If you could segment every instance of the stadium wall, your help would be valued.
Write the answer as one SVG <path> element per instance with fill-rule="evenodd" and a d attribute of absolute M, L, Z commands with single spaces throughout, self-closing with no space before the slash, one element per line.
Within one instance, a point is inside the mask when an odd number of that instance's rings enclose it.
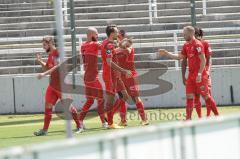
<path fill-rule="evenodd" d="M 37 80 L 35 76 L 16 76 L 14 77 L 10 76 L 6 77 L 6 76 L 0 78 L 1 91 L 0 92 L 1 97 L 0 100 L 0 114 L 19 113 L 38 113 L 44 111 L 44 98 L 45 92 L 48 82 L 48 77 L 41 80 Z M 140 86 L 142 91 L 142 99 L 145 104 L 146 108 L 175 107 L 181 107 L 185 105 L 185 92 L 181 77 L 181 70 L 168 70 L 165 74 L 159 69 L 153 71 L 155 77 L 152 75 L 148 75 L 144 78 L 141 78 L 140 82 L 146 83 Z M 240 68 L 216 68 L 212 70 L 213 93 L 218 105 L 231 105 L 240 104 L 240 79 L 239 81 Z M 82 88 L 80 94 L 73 94 L 74 105 L 78 106 L 78 107 L 82 106 L 85 101 L 83 93 L 83 89 Z M 83 82 L 83 76 L 78 74 L 76 77 L 76 85 L 81 85 Z M 150 70 L 139 70 L 140 77 L 141 76 Z M 135 105 L 130 105 L 129 108 L 135 108 Z M 155 84 L 150 81 L 156 82 Z"/>

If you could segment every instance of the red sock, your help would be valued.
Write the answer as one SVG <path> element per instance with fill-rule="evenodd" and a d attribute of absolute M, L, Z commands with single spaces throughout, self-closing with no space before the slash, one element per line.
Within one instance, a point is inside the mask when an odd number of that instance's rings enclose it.
<path fill-rule="evenodd" d="M 85 117 L 88 112 L 90 107 L 91 107 L 94 102 L 94 100 L 92 99 L 88 99 L 82 108 L 80 113 L 79 120 L 82 121 L 83 121 Z"/>
<path fill-rule="evenodd" d="M 48 131 L 48 127 L 49 129 L 50 122 L 52 118 L 52 108 L 45 108 L 44 119 L 44 123 L 43 130 Z"/>
<path fill-rule="evenodd" d="M 219 113 L 215 102 L 213 98 L 210 96 L 206 101 L 206 105 L 208 105 L 209 109 L 210 107 L 212 112 L 213 110 L 214 115 L 217 116 L 219 115 Z"/>
<path fill-rule="evenodd" d="M 201 112 L 201 107 L 202 107 L 201 103 L 200 96 L 195 95 L 194 99 L 194 103 L 198 117 L 201 118 L 202 117 Z"/>
<path fill-rule="evenodd" d="M 120 114 L 121 122 L 126 122 L 126 114 L 127 110 L 126 103 L 122 98 L 119 103 L 120 107 L 119 105 L 120 109 Z"/>
<path fill-rule="evenodd" d="M 72 115 L 73 120 L 75 121 L 77 129 L 78 128 L 80 128 L 80 121 L 78 120 L 78 116 L 76 107 L 72 106 L 70 107 L 70 111 Z"/>
<path fill-rule="evenodd" d="M 208 105 L 206 102 L 207 115 L 207 117 L 209 117 L 211 113 L 211 105 Z"/>
<path fill-rule="evenodd" d="M 96 102 L 98 102 L 97 109 L 101 122 L 104 123 L 105 122 L 105 118 L 104 105 L 104 100 L 102 99 L 100 99 Z"/>
<path fill-rule="evenodd" d="M 192 99 L 187 99 L 186 108 L 186 120 L 191 120 L 192 112 L 194 105 L 194 100 Z"/>
<path fill-rule="evenodd" d="M 136 102 L 136 106 L 139 114 L 142 120 L 142 121 L 146 121 L 147 119 L 144 109 L 144 106 L 142 102 L 138 102 L 137 104 Z"/>
<path fill-rule="evenodd" d="M 207 113 L 207 117 L 209 117 L 211 113 L 211 106 L 206 104 Z M 210 88 L 209 93 L 209 95 L 212 96 L 212 93 Z"/>
<path fill-rule="evenodd" d="M 113 107 L 113 112 L 114 114 L 118 112 L 120 107 L 120 103 L 121 99 L 117 99 L 114 104 Z"/>
<path fill-rule="evenodd" d="M 113 123 L 113 115 L 114 117 L 113 110 L 113 104 L 111 104 L 107 103 L 106 106 L 107 117 L 108 125 L 112 125 Z"/>

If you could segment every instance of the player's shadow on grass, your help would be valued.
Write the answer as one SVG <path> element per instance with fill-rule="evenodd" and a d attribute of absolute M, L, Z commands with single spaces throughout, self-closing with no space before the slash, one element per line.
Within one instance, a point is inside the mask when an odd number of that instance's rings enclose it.
<path fill-rule="evenodd" d="M 40 137 L 38 136 L 34 136 L 34 134 L 32 133 L 30 134 L 26 136 L 27 135 L 23 136 L 11 137 L 0 138 L 1 139 L 18 139 L 27 138 L 31 138 Z M 51 136 L 62 135 L 64 136 L 65 135 L 65 131 L 63 130 L 59 130 L 57 131 L 52 131 L 48 132 L 48 135 L 46 136 Z M 44 137 L 45 137 L 45 136 L 41 136 Z"/>
<path fill-rule="evenodd" d="M 33 119 L 29 120 L 24 120 L 12 121 L 1 123 L 0 122 L 0 126 L 7 126 L 16 125 L 27 124 L 42 123 L 43 121 L 43 119 L 38 119 L 32 120 Z M 52 121 L 62 120 L 58 117 L 54 117 L 53 119 L 52 117 Z"/>

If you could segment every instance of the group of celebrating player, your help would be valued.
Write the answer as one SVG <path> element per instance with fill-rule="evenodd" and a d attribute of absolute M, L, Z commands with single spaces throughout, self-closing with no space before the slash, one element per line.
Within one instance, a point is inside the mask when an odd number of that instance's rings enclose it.
<path fill-rule="evenodd" d="M 80 51 L 84 66 L 84 80 L 86 100 L 78 116 L 77 109 L 73 106 L 69 108 L 77 127 L 77 133 L 84 131 L 84 127 L 83 120 L 96 99 L 97 103 L 97 109 L 102 123 L 102 127 L 112 129 L 127 127 L 126 112 L 127 114 L 126 100 L 130 97 L 136 105 L 139 114 L 141 118 L 141 125 L 148 125 L 149 123 L 144 109 L 144 105 L 140 98 L 137 77 L 138 75 L 134 63 L 134 56 L 135 52 L 132 46 L 132 40 L 126 36 L 124 29 L 119 31 L 116 25 L 110 25 L 106 27 L 106 32 L 107 38 L 100 44 L 98 41 L 98 33 L 97 28 L 89 27 L 87 33 L 87 39 L 80 47 Z M 33 134 L 37 136 L 47 135 L 47 133 L 52 114 L 52 107 L 56 104 L 57 100 L 62 99 L 61 94 L 60 77 L 58 69 L 59 63 L 59 56 L 52 37 L 48 36 L 48 37 L 43 38 L 43 47 L 48 54 L 48 59 L 46 64 L 38 54 L 37 61 L 48 71 L 38 74 L 38 80 L 47 75 L 50 75 L 50 83 L 46 92 L 45 103 L 44 124 L 43 128 Z M 98 58 L 99 52 L 101 52 L 102 68 L 102 76 L 105 86 L 105 90 L 102 86 L 98 77 Z M 119 124 L 115 124 L 113 121 L 114 114 L 119 111 L 121 120 Z M 104 90 L 106 93 L 106 98 L 104 98 Z M 114 99 L 117 94 L 118 96 L 117 100 Z"/>
<path fill-rule="evenodd" d="M 84 80 L 86 101 L 79 113 L 74 106 L 70 106 L 69 112 L 70 111 L 77 127 L 77 133 L 84 131 L 84 126 L 83 122 L 86 115 L 96 99 L 97 103 L 97 109 L 103 128 L 107 128 L 111 129 L 127 127 L 126 113 L 127 111 L 126 100 L 130 97 L 134 102 L 141 118 L 141 125 L 148 125 L 149 123 L 144 109 L 144 105 L 140 98 L 137 76 L 138 76 L 134 63 L 134 56 L 135 52 L 132 46 L 133 43 L 131 39 L 127 37 L 124 30 L 118 30 L 117 25 L 110 25 L 106 27 L 106 32 L 107 38 L 100 44 L 98 41 L 98 33 L 97 29 L 93 27 L 89 27 L 87 33 L 87 39 L 80 47 L 80 56 L 82 57 L 84 66 Z M 194 105 L 200 119 L 202 117 L 200 96 L 202 96 L 206 103 L 207 111 L 207 116 L 209 116 L 212 111 L 215 115 L 219 114 L 216 104 L 212 96 L 211 92 L 210 65 L 211 49 L 207 41 L 203 40 L 203 32 L 200 28 L 188 26 L 183 29 L 184 37 L 186 41 L 182 49 L 182 52 L 177 55 L 161 49 L 156 54 L 157 57 L 166 56 L 172 59 L 182 60 L 182 72 L 183 82 L 186 87 L 186 120 L 190 120 L 192 116 Z M 60 77 L 58 69 L 59 61 L 58 62 L 59 56 L 57 49 L 55 47 L 53 38 L 49 36 L 43 38 L 43 47 L 48 54 L 48 59 L 46 64 L 38 54 L 37 61 L 46 71 L 37 75 L 38 79 L 50 74 L 50 83 L 46 91 L 45 102 L 44 124 L 43 129 L 41 129 L 33 134 L 39 136 L 45 135 L 47 134 L 52 115 L 52 109 L 58 100 L 62 100 L 62 96 L 60 82 Z M 101 52 L 102 70 L 102 77 L 105 85 L 105 89 L 103 89 L 98 77 L 98 60 L 99 52 Z M 114 114 L 119 111 L 121 120 L 119 124 L 115 124 L 113 120 Z M 188 63 L 189 72 L 187 80 L 185 76 L 187 65 Z M 106 96 L 104 99 L 104 90 L 106 91 Z M 116 95 L 119 97 L 115 100 Z"/>

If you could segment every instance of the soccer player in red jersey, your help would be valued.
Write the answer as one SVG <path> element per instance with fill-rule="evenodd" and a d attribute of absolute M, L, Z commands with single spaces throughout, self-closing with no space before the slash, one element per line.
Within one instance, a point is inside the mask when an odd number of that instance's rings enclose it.
<path fill-rule="evenodd" d="M 119 46 L 120 48 L 116 50 L 116 56 L 118 64 L 121 67 L 128 70 L 131 70 L 132 76 L 133 77 L 128 77 L 122 73 L 121 78 L 129 95 L 132 99 L 136 105 L 138 112 L 139 113 L 142 120 L 141 124 L 143 125 L 147 125 L 149 124 L 144 110 L 144 105 L 140 98 L 137 75 L 138 76 L 135 66 L 134 61 L 135 51 L 133 47 L 132 49 L 132 40 L 127 38 L 126 37 L 125 32 L 124 30 L 120 30 L 118 37 L 119 42 Z M 123 102 L 121 98 L 119 100 L 120 113 L 121 121 L 119 124 L 121 126 L 127 126 L 126 116 L 127 106 L 126 108 L 126 103 L 124 100 Z M 128 51 L 124 50 L 128 49 Z"/>
<path fill-rule="evenodd" d="M 124 74 L 128 76 L 132 75 L 130 70 L 126 70 L 120 67 L 116 64 L 116 60 L 114 57 L 115 53 L 116 55 L 117 42 L 116 42 L 118 34 L 118 29 L 116 25 L 108 25 L 106 29 L 106 33 L 108 38 L 103 41 L 101 48 L 102 59 L 103 67 L 103 80 L 104 80 L 107 98 L 106 105 L 107 116 L 108 124 L 110 129 L 121 128 L 123 128 L 113 123 L 113 118 L 114 114 L 113 110 L 114 104 L 114 99 L 117 89 L 121 91 L 124 100 L 127 100 L 128 96 L 123 83 L 121 80 L 120 74 Z"/>
<path fill-rule="evenodd" d="M 211 67 L 211 62 L 212 50 L 210 46 L 208 41 L 203 39 L 203 30 L 201 28 L 195 27 L 195 35 L 197 39 L 201 41 L 203 45 L 205 50 L 206 64 L 206 69 L 208 77 L 209 94 L 212 96 L 212 84 L 210 75 Z M 209 117 L 211 112 L 211 108 L 207 106 L 206 105 L 207 109 L 207 117 Z M 200 100 L 199 98 L 195 98 L 196 103 L 200 103 L 198 104 L 201 105 Z M 215 115 L 217 115 L 216 113 Z"/>
<path fill-rule="evenodd" d="M 46 91 L 45 100 L 44 124 L 43 128 L 36 132 L 34 132 L 34 135 L 38 136 L 42 136 L 47 135 L 48 130 L 49 126 L 52 116 L 52 111 L 53 107 L 60 98 L 61 101 L 62 97 L 60 79 L 60 74 L 58 70 L 59 62 L 59 55 L 57 50 L 55 46 L 53 38 L 50 36 L 45 36 L 42 41 L 43 45 L 43 49 L 49 54 L 48 59 L 46 63 L 44 62 L 39 54 L 37 56 L 37 61 L 42 67 L 45 72 L 43 73 L 39 73 L 37 76 L 38 79 L 40 79 L 47 75 L 50 75 L 50 82 L 48 87 Z M 78 119 L 77 112 L 77 111 L 75 107 L 71 105 L 70 108 L 71 113 L 74 120 L 76 124 L 78 130 L 80 127 L 80 123 Z"/>
<path fill-rule="evenodd" d="M 202 42 L 204 49 L 206 60 L 206 69 L 208 77 L 209 93 L 211 95 L 212 95 L 211 90 L 211 82 L 210 73 L 211 61 L 212 51 L 210 46 L 208 42 L 209 41 L 204 40 L 203 37 L 203 30 L 201 28 L 195 27 L 195 37 Z M 201 105 L 200 96 L 199 94 L 195 94 L 194 99 L 194 101 L 197 113 L 199 118 L 201 118 Z M 187 60 L 183 60 L 182 63 L 182 67 L 183 83 L 185 83 L 185 74 L 186 70 Z M 207 107 L 207 117 L 209 117 L 211 112 L 211 108 Z"/>
<path fill-rule="evenodd" d="M 98 53 L 101 48 L 101 46 L 99 42 L 98 41 L 98 32 L 96 28 L 90 27 L 87 32 L 87 41 L 82 44 L 81 47 L 81 52 L 83 59 L 85 73 L 84 76 L 85 92 L 87 100 L 83 107 L 82 107 L 79 118 L 80 118 L 81 128 L 78 133 L 83 131 L 83 121 L 89 109 L 93 104 L 95 99 L 97 100 L 97 105 L 98 113 L 100 117 L 102 124 L 102 128 L 107 128 L 108 124 L 105 120 L 104 109 L 104 104 L 103 91 L 102 86 L 98 78 Z"/>
<path fill-rule="evenodd" d="M 194 94 L 200 94 L 205 100 L 207 107 L 211 108 L 215 115 L 219 115 L 218 110 L 215 102 L 213 98 L 209 93 L 208 79 L 208 75 L 206 69 L 206 60 L 205 55 L 204 48 L 201 41 L 197 40 L 195 37 L 195 31 L 193 27 L 189 26 L 186 26 L 183 31 L 184 35 L 184 40 L 185 38 L 186 42 L 184 45 L 180 54 L 174 54 L 169 52 L 165 50 L 160 49 L 158 55 L 162 56 L 166 56 L 172 59 L 180 60 L 183 59 L 187 59 L 188 61 L 189 73 L 188 78 L 186 81 L 186 94 L 187 98 L 186 107 L 186 120 L 190 120 L 191 118 L 192 112 L 194 105 Z"/>

